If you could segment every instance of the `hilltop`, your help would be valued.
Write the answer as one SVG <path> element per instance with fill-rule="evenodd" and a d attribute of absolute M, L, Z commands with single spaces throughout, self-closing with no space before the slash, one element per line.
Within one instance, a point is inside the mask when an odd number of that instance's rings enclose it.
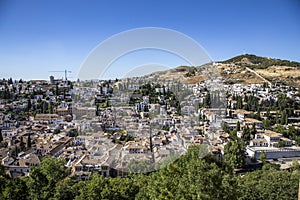
<path fill-rule="evenodd" d="M 214 65 L 208 64 L 201 66 L 194 67 L 186 66 L 180 66 L 169 70 L 156 72 L 146 76 L 147 77 L 155 77 L 161 80 L 169 80 L 171 81 L 176 80 L 184 82 L 192 83 L 196 83 L 205 80 L 205 75 L 204 73 L 205 69 L 213 69 L 217 68 L 217 72 L 224 78 L 225 82 L 230 83 L 240 83 L 244 84 L 269 82 L 270 83 L 276 84 L 276 83 L 294 86 L 300 86 L 300 63 L 298 62 L 258 56 L 250 54 L 245 54 L 234 57 L 227 60 L 214 63 Z"/>
<path fill-rule="evenodd" d="M 271 66 L 277 66 L 294 67 L 300 69 L 300 63 L 298 62 L 291 61 L 278 59 L 274 58 L 270 58 L 258 56 L 251 54 L 243 54 L 245 55 L 240 55 L 232 58 L 225 61 L 220 62 L 226 64 L 230 64 L 232 63 L 247 67 L 249 67 L 257 69 L 266 69 Z"/>
<path fill-rule="evenodd" d="M 220 73 L 228 79 L 233 79 L 233 80 L 237 77 L 239 77 L 241 81 L 247 83 L 265 81 L 261 77 L 270 82 L 274 84 L 277 83 L 296 86 L 300 86 L 300 63 L 298 62 L 291 61 L 272 58 L 262 57 L 254 55 L 248 54 L 240 55 L 219 63 L 221 67 Z M 232 70 L 236 70 L 236 73 L 225 73 Z"/>

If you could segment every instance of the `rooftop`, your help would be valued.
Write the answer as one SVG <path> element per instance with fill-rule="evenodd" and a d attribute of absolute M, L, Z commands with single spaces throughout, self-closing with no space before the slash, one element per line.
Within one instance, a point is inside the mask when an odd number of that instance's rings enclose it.
<path fill-rule="evenodd" d="M 282 134 L 269 130 L 265 130 L 265 135 L 271 137 L 282 137 Z"/>

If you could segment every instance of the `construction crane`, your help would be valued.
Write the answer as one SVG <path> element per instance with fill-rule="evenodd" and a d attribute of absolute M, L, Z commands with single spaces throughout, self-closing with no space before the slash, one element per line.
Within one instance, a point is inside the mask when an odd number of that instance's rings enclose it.
<path fill-rule="evenodd" d="M 67 73 L 71 73 L 71 71 L 65 70 L 63 71 L 48 71 L 51 72 L 60 72 L 58 73 L 64 72 L 65 74 L 65 81 L 67 81 Z"/>

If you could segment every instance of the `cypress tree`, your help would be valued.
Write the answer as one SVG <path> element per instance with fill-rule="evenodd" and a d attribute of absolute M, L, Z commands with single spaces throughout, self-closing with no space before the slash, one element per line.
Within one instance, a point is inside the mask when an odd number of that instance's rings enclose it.
<path fill-rule="evenodd" d="M 2 142 L 3 141 L 2 130 L 1 128 L 0 130 L 0 142 Z"/>
<path fill-rule="evenodd" d="M 25 144 L 23 140 L 23 137 L 21 135 L 20 140 L 20 148 L 22 152 L 25 148 Z"/>
<path fill-rule="evenodd" d="M 28 134 L 27 141 L 27 147 L 28 149 L 31 148 L 31 141 L 30 134 Z"/>
<path fill-rule="evenodd" d="M 240 131 L 240 122 L 238 121 L 236 126 L 236 130 L 239 131 Z"/>

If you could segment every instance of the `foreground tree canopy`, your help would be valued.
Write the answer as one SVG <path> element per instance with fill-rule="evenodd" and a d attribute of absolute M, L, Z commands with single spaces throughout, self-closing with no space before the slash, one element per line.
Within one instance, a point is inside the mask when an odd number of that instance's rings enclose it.
<path fill-rule="evenodd" d="M 279 171 L 272 167 L 266 167 L 262 170 L 248 173 L 242 176 L 233 174 L 232 163 L 221 163 L 216 161 L 211 154 L 203 158 L 200 146 L 194 146 L 189 149 L 187 154 L 181 157 L 173 163 L 158 171 L 147 174 L 132 174 L 125 178 L 105 178 L 100 175 L 95 174 L 90 177 L 90 181 L 81 181 L 77 182 L 69 177 L 70 171 L 64 168 L 65 163 L 63 160 L 48 158 L 43 160 L 41 165 L 32 169 L 30 177 L 21 179 L 9 179 L 4 174 L 0 175 L 0 199 L 108 199 L 273 199 L 297 199 L 298 187 L 300 175 L 299 170 L 299 165 L 294 164 L 290 171 Z"/>

